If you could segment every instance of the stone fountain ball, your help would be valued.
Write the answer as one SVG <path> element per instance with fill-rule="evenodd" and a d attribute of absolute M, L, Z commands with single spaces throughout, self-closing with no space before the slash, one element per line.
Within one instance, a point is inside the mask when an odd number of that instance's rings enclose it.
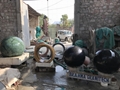
<path fill-rule="evenodd" d="M 11 37 L 7 37 L 2 40 L 1 45 L 1 53 L 3 57 L 9 57 L 18 56 L 22 55 L 25 49 L 24 43 L 23 42 L 20 38 L 13 36 L 9 36 Z"/>
<path fill-rule="evenodd" d="M 94 65 L 98 71 L 106 74 L 111 74 L 117 72 L 120 67 L 120 58 L 119 54 L 115 51 L 114 50 L 102 49 L 104 50 L 100 50 L 96 52 L 96 56 L 94 57 L 93 62 Z"/>
<path fill-rule="evenodd" d="M 73 47 L 69 47 L 68 50 L 67 48 L 63 54 L 63 58 L 65 62 L 68 66 L 73 68 L 81 66 L 84 62 L 85 58 L 85 53 L 84 52 L 80 47 L 76 46 L 71 46 Z"/>

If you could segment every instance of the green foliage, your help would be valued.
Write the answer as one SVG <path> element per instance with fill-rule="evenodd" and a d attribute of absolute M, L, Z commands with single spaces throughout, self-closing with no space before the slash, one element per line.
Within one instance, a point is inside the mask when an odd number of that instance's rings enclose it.
<path fill-rule="evenodd" d="M 63 14 L 65 15 L 62 15 L 61 22 L 61 26 L 64 28 L 68 27 L 68 18 L 67 14 Z"/>
<path fill-rule="evenodd" d="M 72 25 L 73 27 L 74 21 L 75 20 L 70 19 L 72 20 L 68 20 L 68 16 L 69 15 L 65 14 L 61 16 L 63 17 L 59 20 L 61 20 L 61 26 L 60 24 L 61 27 L 66 29 L 71 27 Z"/>
<path fill-rule="evenodd" d="M 51 24 L 50 23 L 49 28 L 56 28 L 56 24 Z"/>
<path fill-rule="evenodd" d="M 42 27 L 43 26 L 43 22 L 44 14 L 40 14 L 42 15 L 39 17 L 39 26 Z"/>
<path fill-rule="evenodd" d="M 74 24 L 74 20 L 73 19 L 69 19 L 68 21 L 69 25 L 69 27 L 72 27 Z"/>
<path fill-rule="evenodd" d="M 46 16 L 46 19 L 49 20 L 49 19 L 46 15 L 42 14 L 41 15 L 40 17 L 39 15 L 39 26 L 42 27 L 43 25 L 44 16 Z"/>
<path fill-rule="evenodd" d="M 56 28 L 56 24 L 50 24 L 48 30 L 49 31 L 49 35 L 50 35 L 52 39 L 55 39 L 56 35 L 55 37 L 57 29 Z"/>

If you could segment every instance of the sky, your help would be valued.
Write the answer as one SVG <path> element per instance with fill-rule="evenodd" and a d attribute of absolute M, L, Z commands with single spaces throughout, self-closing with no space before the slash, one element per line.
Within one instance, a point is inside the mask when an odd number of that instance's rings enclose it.
<path fill-rule="evenodd" d="M 49 19 L 49 23 L 52 23 L 50 24 L 57 22 L 61 21 L 60 20 L 61 17 L 62 19 L 62 15 L 67 14 L 68 15 L 68 19 L 74 19 L 74 0 L 24 0 L 25 3 L 28 4 L 35 10 L 41 14 L 42 14 L 46 15 Z"/>

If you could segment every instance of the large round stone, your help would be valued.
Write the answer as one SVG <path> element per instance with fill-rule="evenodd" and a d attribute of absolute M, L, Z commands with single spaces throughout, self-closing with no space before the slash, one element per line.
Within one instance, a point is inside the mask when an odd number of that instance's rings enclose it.
<path fill-rule="evenodd" d="M 80 47 L 76 46 L 71 46 L 73 47 L 68 47 L 70 48 L 66 49 L 63 55 L 63 58 L 66 64 L 70 67 L 72 67 L 72 68 L 81 66 L 84 62 L 85 60 L 85 53 L 84 52 Z"/>
<path fill-rule="evenodd" d="M 22 55 L 25 49 L 24 43 L 23 42 L 20 38 L 13 36 L 5 38 L 4 38 L 1 43 L 1 52 L 2 56 L 6 57 L 10 57 Z"/>
<path fill-rule="evenodd" d="M 94 57 L 93 62 L 94 65 L 98 71 L 103 73 L 110 74 L 117 72 L 118 72 L 118 70 L 120 67 L 120 57 L 118 53 L 113 50 L 105 49 L 101 50 L 100 50 L 96 52 L 96 56 Z"/>

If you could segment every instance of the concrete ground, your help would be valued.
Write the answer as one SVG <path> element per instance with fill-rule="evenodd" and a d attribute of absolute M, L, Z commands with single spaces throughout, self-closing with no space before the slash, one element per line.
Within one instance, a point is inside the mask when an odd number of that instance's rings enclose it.
<path fill-rule="evenodd" d="M 36 72 L 35 69 L 35 62 L 32 57 L 27 60 L 27 66 L 24 65 L 19 69 L 21 73 L 21 77 L 22 83 L 19 85 L 17 90 L 117 90 L 118 86 L 120 87 L 120 72 L 116 73 L 115 76 L 116 77 L 118 82 L 117 83 L 118 85 L 116 86 L 110 86 L 104 87 L 100 85 L 100 83 L 93 82 L 89 81 L 73 79 L 68 78 L 66 75 L 66 70 L 61 67 L 58 64 L 55 68 L 55 72 Z M 72 45 L 68 43 L 64 45 L 67 47 L 69 46 Z M 29 49 L 28 52 L 30 52 L 34 49 Z"/>

